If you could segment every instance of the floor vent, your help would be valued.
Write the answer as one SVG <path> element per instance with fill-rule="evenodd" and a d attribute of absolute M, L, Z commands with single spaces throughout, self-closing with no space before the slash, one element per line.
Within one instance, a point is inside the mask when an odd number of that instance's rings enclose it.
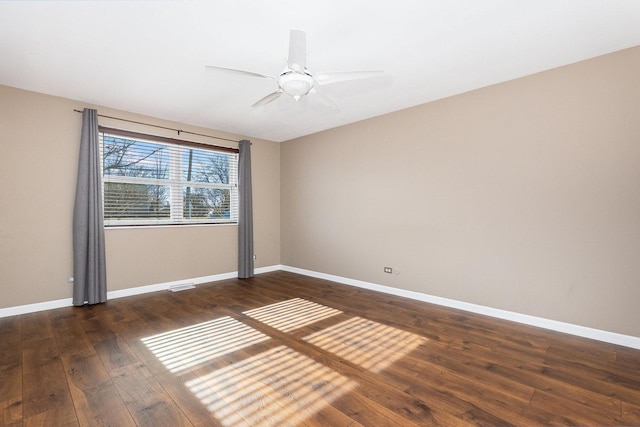
<path fill-rule="evenodd" d="M 173 285 L 169 287 L 169 290 L 173 292 L 177 292 L 195 288 L 196 287 L 195 283 L 191 282 L 192 283 L 188 283 L 177 285 Z"/>

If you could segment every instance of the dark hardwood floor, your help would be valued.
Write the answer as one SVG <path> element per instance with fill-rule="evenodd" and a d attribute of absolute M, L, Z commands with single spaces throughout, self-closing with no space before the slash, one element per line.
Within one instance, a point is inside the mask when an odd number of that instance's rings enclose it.
<path fill-rule="evenodd" d="M 113 300 L 97 306 L 58 309 L 0 319 L 0 424 L 20 426 L 311 426 L 455 426 L 640 425 L 640 351 L 553 332 L 284 272 L 273 272 L 247 280 L 227 280 L 176 293 L 161 292 Z"/>

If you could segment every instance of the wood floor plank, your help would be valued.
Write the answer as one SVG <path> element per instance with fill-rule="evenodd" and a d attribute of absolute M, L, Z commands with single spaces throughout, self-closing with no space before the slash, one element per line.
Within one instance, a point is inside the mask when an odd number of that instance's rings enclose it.
<path fill-rule="evenodd" d="M 199 427 L 223 427 L 222 423 L 214 417 L 198 398 L 193 391 L 190 390 L 186 383 L 192 383 L 197 382 L 197 376 L 188 371 L 180 375 L 176 375 L 166 372 L 153 376 L 156 380 L 170 397 L 188 418 L 193 425 Z"/>
<path fill-rule="evenodd" d="M 93 352 L 90 343 L 86 336 L 85 331 L 81 323 L 74 314 L 72 308 L 64 308 L 49 311 L 49 317 L 52 327 L 55 332 L 55 340 L 60 353 L 73 354 L 80 354 L 84 353 L 90 356 Z"/>
<path fill-rule="evenodd" d="M 626 402 L 621 402 L 621 416 L 620 420 L 621 424 L 631 426 L 640 426 L 640 404 L 636 405 L 630 404 Z"/>
<path fill-rule="evenodd" d="M 41 419 L 35 416 L 42 413 L 49 413 L 45 418 L 49 419 L 53 418 L 62 420 L 66 422 L 75 417 L 75 412 L 65 373 L 57 349 L 54 338 L 43 338 L 33 341 L 23 342 L 23 359 L 22 363 L 23 379 L 23 416 L 25 420 L 30 418 Z"/>
<path fill-rule="evenodd" d="M 129 366 L 133 366 L 139 364 L 140 360 L 124 339 L 117 335 L 116 335 L 107 339 L 93 343 L 93 347 L 108 372 Z"/>
<path fill-rule="evenodd" d="M 169 372 L 167 368 L 159 358 L 153 354 L 153 353 L 144 343 L 141 339 L 136 338 L 132 340 L 127 340 L 128 347 L 145 366 L 148 371 L 153 375 L 160 375 Z"/>
<path fill-rule="evenodd" d="M 552 412 L 561 416 L 561 421 L 571 425 L 590 426 L 601 426 L 617 424 L 620 422 L 620 413 L 610 416 L 605 415 L 597 408 L 590 408 L 579 404 L 571 400 L 537 390 L 531 400 L 531 410 L 543 409 Z"/>
<path fill-rule="evenodd" d="M 0 425 L 9 425 L 17 423 L 22 420 L 22 332 L 20 317 L 16 316 L 5 318 L 0 318 Z"/>
<path fill-rule="evenodd" d="M 429 345 L 414 356 L 421 361 L 415 369 L 432 365 L 436 366 L 454 373 L 459 376 L 502 392 L 507 393 L 512 397 L 527 403 L 535 391 L 535 387 L 529 384 L 519 382 L 513 378 L 510 378 L 499 375 L 492 371 L 492 363 L 500 363 L 500 360 L 495 358 L 483 359 L 476 353 L 471 353 L 463 351 L 459 351 L 443 348 L 437 345 Z"/>
<path fill-rule="evenodd" d="M 586 350 L 577 349 L 568 346 L 560 348 L 552 348 L 548 353 L 546 359 L 549 365 L 559 369 L 563 369 L 570 373 L 578 372 L 582 375 L 590 377 L 598 381 L 604 381 L 624 387 L 632 389 L 640 390 L 640 366 L 632 367 L 619 367 L 617 360 L 617 355 L 615 350 L 601 351 L 592 350 L 588 346 Z"/>
<path fill-rule="evenodd" d="M 0 318 L 0 336 L 3 338 L 0 341 L 0 364 L 10 363 L 14 363 L 22 358 L 21 357 L 22 327 L 21 316 L 12 316 L 10 317 Z"/>
<path fill-rule="evenodd" d="M 135 426 L 135 422 L 129 413 L 123 401 L 99 357 L 95 353 L 91 356 L 80 355 L 63 355 L 63 361 L 68 377 L 72 397 L 77 411 L 80 424 L 88 426 L 101 425 Z"/>
<path fill-rule="evenodd" d="M 632 373 L 636 376 L 640 376 L 640 364 L 637 358 L 637 350 L 625 347 L 617 346 L 615 348 L 616 353 L 616 357 L 615 366 L 621 369 L 626 370 Z"/>
<path fill-rule="evenodd" d="M 44 311 L 38 312 L 21 315 L 22 342 L 37 341 L 42 339 L 51 338 L 55 335 L 51 326 L 48 312 Z"/>
<path fill-rule="evenodd" d="M 588 407 L 594 406 L 614 416 L 619 410 L 619 400 L 601 394 L 578 388 L 565 382 L 536 375 L 532 375 L 519 368 L 524 365 L 537 366 L 544 370 L 544 361 L 537 358 L 528 359 L 524 357 L 520 360 L 509 359 L 504 356 L 497 358 L 493 352 L 487 352 L 476 349 L 473 353 L 444 351 L 437 349 L 431 349 L 431 355 L 425 357 L 426 360 L 449 369 L 470 379 L 504 390 L 510 390 L 510 394 L 519 398 L 524 401 L 529 401 L 536 389 L 565 398 L 574 399 L 575 401 Z M 473 367 L 472 371 L 467 372 L 467 367 Z"/>
<path fill-rule="evenodd" d="M 578 390 L 585 390 L 592 393 L 599 394 L 624 401 L 634 404 L 638 402 L 638 395 L 639 391 L 636 385 L 628 388 L 629 382 L 623 381 L 627 384 L 620 384 L 619 379 L 613 375 L 608 375 L 603 373 L 599 373 L 595 376 L 587 369 L 582 370 L 573 366 L 567 369 L 566 365 L 560 367 L 558 362 L 552 363 L 544 366 L 524 366 L 523 369 L 540 377 L 548 377 L 563 383 L 572 385 Z M 617 378 L 611 382 L 610 378 Z"/>
<path fill-rule="evenodd" d="M 8 425 L 16 423 L 22 420 L 22 396 L 23 392 L 22 387 L 22 367 L 19 362 L 18 364 L 4 364 L 0 365 L 0 425 Z"/>
<path fill-rule="evenodd" d="M 564 422 L 558 417 L 558 413 L 544 406 L 532 407 L 531 400 L 537 391 L 534 392 L 530 399 L 524 401 L 513 396 L 509 389 L 502 390 L 494 387 L 491 383 L 484 383 L 455 370 L 449 369 L 435 364 L 425 363 L 425 369 L 419 374 L 418 378 L 447 392 L 455 395 L 483 410 L 496 416 L 513 425 L 526 425 L 532 421 L 537 425 L 547 425 Z"/>
<path fill-rule="evenodd" d="M 76 414 L 72 407 L 63 406 L 65 407 L 57 407 L 49 410 L 25 417 L 23 422 L 24 427 L 44 427 L 57 426 L 68 427 L 79 426 Z"/>
<path fill-rule="evenodd" d="M 108 425 L 112 423 L 125 426 L 134 424 L 122 403 L 113 383 L 87 335 L 84 326 L 88 320 L 84 318 L 77 318 L 73 313 L 79 311 L 75 308 L 57 310 L 51 311 L 51 322 L 56 332 L 57 344 L 61 353 L 60 358 L 66 372 L 70 391 L 78 416 L 78 420 L 81 425 Z"/>
<path fill-rule="evenodd" d="M 123 402 L 129 409 L 130 413 L 138 426 L 150 426 L 167 425 L 179 427 L 194 426 L 177 404 L 173 401 L 158 382 L 145 370 L 144 366 L 127 365 L 111 372 L 113 380 Z"/>

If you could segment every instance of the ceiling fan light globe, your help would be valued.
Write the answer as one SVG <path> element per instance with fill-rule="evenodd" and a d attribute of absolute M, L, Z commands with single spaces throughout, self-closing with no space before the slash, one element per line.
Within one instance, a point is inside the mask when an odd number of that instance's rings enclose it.
<path fill-rule="evenodd" d="M 313 87 L 313 77 L 305 73 L 299 73 L 295 72 L 281 75 L 278 80 L 279 85 L 285 93 L 293 97 L 300 97 L 308 94 Z"/>

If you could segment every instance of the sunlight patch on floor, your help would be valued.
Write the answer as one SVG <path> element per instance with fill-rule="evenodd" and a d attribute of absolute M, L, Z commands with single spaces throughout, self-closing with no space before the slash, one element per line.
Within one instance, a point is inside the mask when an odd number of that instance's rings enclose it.
<path fill-rule="evenodd" d="M 321 348 L 373 372 L 379 372 L 407 354 L 427 339 L 423 337 L 366 319 L 355 317 L 309 335 L 303 338 L 307 342 Z"/>
<path fill-rule="evenodd" d="M 142 341 L 171 372 L 176 372 L 193 367 L 213 359 L 270 339 L 268 336 L 228 316 L 142 339 Z"/>
<path fill-rule="evenodd" d="M 285 301 L 265 306 L 242 313 L 283 332 L 288 332 L 341 313 L 343 313 L 339 310 L 299 298 L 296 298 Z"/>
<path fill-rule="evenodd" d="M 285 346 L 281 345 L 205 375 L 186 383 L 190 389 L 225 426 L 271 426 L 298 425 L 334 400 L 355 387 L 356 383 L 325 366 Z"/>
<path fill-rule="evenodd" d="M 358 384 L 324 364 L 302 354 L 244 323 L 228 316 L 144 338 L 141 340 L 171 372 L 181 375 L 188 372 L 190 376 L 184 384 L 193 393 L 215 418 L 225 426 L 275 426 L 300 425 L 337 399 L 355 388 Z M 331 319 L 338 323 L 302 338 L 308 343 L 373 372 L 379 372 L 409 353 L 428 339 L 417 335 L 360 317 L 354 317 L 339 323 L 341 318 Z M 283 332 L 288 332 L 343 313 L 339 310 L 299 298 L 295 298 L 243 312 L 247 316 Z M 230 359 L 213 360 L 234 353 Z M 262 342 L 261 347 L 251 347 Z"/>

